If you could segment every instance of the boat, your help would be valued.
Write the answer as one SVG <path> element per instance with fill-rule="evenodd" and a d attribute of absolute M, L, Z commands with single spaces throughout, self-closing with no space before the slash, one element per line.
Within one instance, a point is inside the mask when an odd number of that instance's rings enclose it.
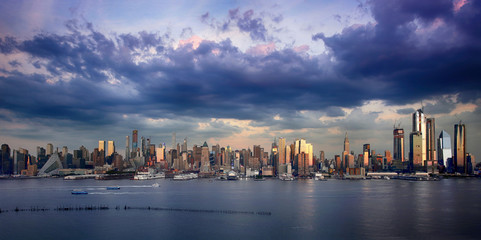
<path fill-rule="evenodd" d="M 116 186 L 112 187 L 108 187 L 105 189 L 110 190 L 120 190 L 120 187 Z"/>
<path fill-rule="evenodd" d="M 159 187 L 160 186 L 159 183 L 156 183 L 152 184 L 152 187 Z"/>
<path fill-rule="evenodd" d="M 133 180 L 145 180 L 160 179 L 165 178 L 165 173 L 161 172 L 162 173 L 156 173 L 142 172 L 138 172 L 133 178 Z"/>
<path fill-rule="evenodd" d="M 236 172 L 232 171 L 229 171 L 227 175 L 227 180 L 238 180 L 239 178 Z"/>
<path fill-rule="evenodd" d="M 71 194 L 77 195 L 88 194 L 88 192 L 83 190 L 73 189 L 75 190 L 72 190 Z"/>
<path fill-rule="evenodd" d="M 327 181 L 327 179 L 325 179 L 324 175 L 323 175 L 320 173 L 316 173 L 314 177 L 315 180 L 320 181 Z"/>
<path fill-rule="evenodd" d="M 194 175 L 192 174 L 177 174 L 179 175 L 175 175 L 173 179 L 173 180 L 180 181 L 186 180 L 190 180 L 194 178 Z"/>
<path fill-rule="evenodd" d="M 283 174 L 279 176 L 279 179 L 283 181 L 292 181 L 294 180 L 294 176 L 291 175 L 293 174 Z"/>

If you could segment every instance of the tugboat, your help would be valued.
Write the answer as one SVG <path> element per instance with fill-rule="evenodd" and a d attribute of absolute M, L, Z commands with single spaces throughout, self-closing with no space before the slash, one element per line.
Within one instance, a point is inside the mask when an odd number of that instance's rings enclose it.
<path fill-rule="evenodd" d="M 71 194 L 78 195 L 88 194 L 88 192 L 83 190 L 73 189 L 75 190 L 72 190 Z"/>

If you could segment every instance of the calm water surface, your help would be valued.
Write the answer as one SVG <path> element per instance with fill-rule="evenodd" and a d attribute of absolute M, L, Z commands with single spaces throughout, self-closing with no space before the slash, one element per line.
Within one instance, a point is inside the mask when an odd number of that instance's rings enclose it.
<path fill-rule="evenodd" d="M 0 208 L 11 210 L 0 214 L 0 239 L 104 239 L 108 238 L 123 239 L 455 239 L 479 239 L 481 212 L 481 180 L 447 179 L 436 182 L 412 182 L 399 180 L 333 181 L 318 182 L 311 180 L 287 182 L 271 179 L 262 182 L 249 180 L 231 181 L 219 181 L 204 179 L 177 182 L 166 179 L 143 181 L 122 180 L 108 181 L 85 180 L 67 181 L 60 179 L 32 179 L 28 180 L 0 180 Z M 111 208 L 125 205 L 139 207 L 154 207 L 217 210 L 255 211 L 269 211 L 273 215 L 230 214 L 194 212 L 130 210 L 116 210 Z M 88 205 L 107 205 L 112 209 L 103 211 L 45 212 L 13 212 L 14 207 L 27 208 L 34 206 L 50 208 L 61 206 L 84 206 Z M 81 189 L 89 191 L 89 195 L 71 195 L 71 189 Z M 106 186 L 120 186 L 121 190 L 107 191 Z M 152 183 L 159 183 L 159 187 L 152 187 Z"/>

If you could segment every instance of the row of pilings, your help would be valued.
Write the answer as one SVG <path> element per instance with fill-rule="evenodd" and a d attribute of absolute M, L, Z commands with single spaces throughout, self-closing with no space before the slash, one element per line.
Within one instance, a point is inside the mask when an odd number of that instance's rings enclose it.
<path fill-rule="evenodd" d="M 125 205 L 123 206 L 117 206 L 112 209 L 119 210 L 125 210 L 123 211 L 132 210 L 157 211 L 183 212 L 194 213 L 200 213 L 223 214 L 233 214 L 256 215 L 260 215 L 269 216 L 273 214 L 268 211 L 249 211 L 227 210 L 219 210 L 199 209 L 177 208 L 151 207 L 149 206 L 145 207 L 141 207 L 129 206 Z M 52 209 L 43 207 L 33 206 L 29 208 L 21 208 L 17 207 L 12 210 L 6 210 L 0 208 L 0 213 L 13 212 L 34 212 L 57 211 L 65 212 L 68 211 L 91 211 L 110 210 L 111 208 L 106 205 L 86 205 L 84 206 L 58 206 Z"/>

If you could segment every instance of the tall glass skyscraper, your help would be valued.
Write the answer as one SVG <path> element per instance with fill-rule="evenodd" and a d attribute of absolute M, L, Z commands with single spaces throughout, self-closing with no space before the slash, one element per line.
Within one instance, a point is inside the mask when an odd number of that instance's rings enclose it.
<path fill-rule="evenodd" d="M 444 130 L 440 133 L 438 140 L 438 165 L 443 165 L 446 169 L 448 166 L 448 158 L 451 158 L 452 156 L 451 143 L 451 139 L 449 134 Z"/>
<path fill-rule="evenodd" d="M 421 142 L 420 140 L 421 156 L 421 163 L 423 167 L 426 159 L 427 161 L 427 155 L 426 138 L 427 134 L 426 129 L 426 119 L 424 113 L 422 109 L 418 109 L 417 111 L 413 113 L 413 127 L 412 132 L 419 132 L 420 134 Z M 412 147 L 411 150 L 412 152 Z"/>
<path fill-rule="evenodd" d="M 455 140 L 454 143 L 454 165 L 456 169 L 456 171 L 461 173 L 465 173 L 467 172 L 466 165 L 466 152 L 465 145 L 466 141 L 465 130 L 465 125 L 460 122 L 459 124 L 455 124 L 454 129 Z"/>
<path fill-rule="evenodd" d="M 404 157 L 405 156 L 404 151 L 404 130 L 399 128 L 397 128 L 393 130 L 393 158 L 396 160 L 404 161 L 405 160 Z"/>

